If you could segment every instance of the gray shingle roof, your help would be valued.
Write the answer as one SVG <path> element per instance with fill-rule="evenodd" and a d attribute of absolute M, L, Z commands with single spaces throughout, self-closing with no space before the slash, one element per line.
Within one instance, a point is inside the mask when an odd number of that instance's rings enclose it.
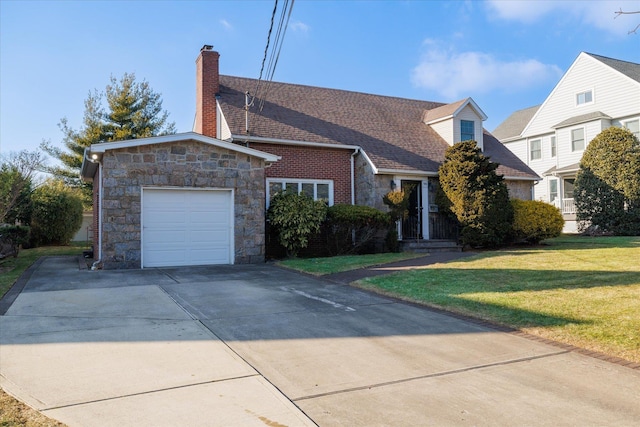
<path fill-rule="evenodd" d="M 640 83 L 640 64 L 616 59 L 606 57 L 589 53 L 587 54 L 603 63 L 627 76 L 636 81 Z"/>
<path fill-rule="evenodd" d="M 520 136 L 523 130 L 533 117 L 540 107 L 540 105 L 539 105 L 516 111 L 508 117 L 492 132 L 495 137 L 502 141 L 509 138 Z"/>
<path fill-rule="evenodd" d="M 444 159 L 444 153 L 449 145 L 431 127 L 423 123 L 425 112 L 444 105 L 439 103 L 300 85 L 271 82 L 262 111 L 258 111 L 259 99 L 249 110 L 249 136 L 337 145 L 360 146 L 378 169 L 436 172 Z M 220 80 L 219 103 L 233 135 L 245 135 L 245 90 L 254 91 L 257 80 L 221 75 Z M 537 178 L 536 174 L 489 134 L 485 133 L 485 152 L 502 165 L 497 171 L 507 176 L 516 176 L 526 178 Z"/>
<path fill-rule="evenodd" d="M 596 111 L 588 113 L 571 117 L 551 127 L 555 129 L 560 128 L 591 121 L 598 119 L 608 119 L 608 120 L 612 119 L 610 116 L 600 111 Z"/>

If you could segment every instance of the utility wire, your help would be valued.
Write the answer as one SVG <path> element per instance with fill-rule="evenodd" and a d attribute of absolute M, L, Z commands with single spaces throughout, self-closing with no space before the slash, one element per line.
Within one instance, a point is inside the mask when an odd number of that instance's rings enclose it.
<path fill-rule="evenodd" d="M 275 0 L 274 8 L 272 13 L 271 22 L 267 38 L 267 42 L 259 76 L 256 86 L 255 92 L 252 97 L 246 108 L 253 106 L 256 98 L 260 99 L 260 106 L 259 111 L 262 111 L 275 71 L 290 18 L 295 0 L 285 0 L 280 15 L 277 28 L 274 35 L 273 45 L 271 41 L 278 5 L 278 0 Z M 272 46 L 270 53 L 269 46 Z M 263 82 L 263 73 L 265 78 Z M 265 63 L 267 65 L 265 70 Z"/>

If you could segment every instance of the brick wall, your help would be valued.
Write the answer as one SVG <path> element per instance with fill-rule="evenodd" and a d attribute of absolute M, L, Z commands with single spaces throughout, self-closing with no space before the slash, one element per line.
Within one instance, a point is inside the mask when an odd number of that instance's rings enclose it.
<path fill-rule="evenodd" d="M 93 204 L 92 208 L 93 216 L 93 241 L 92 246 L 94 253 L 94 259 L 98 261 L 99 255 L 99 235 L 100 231 L 99 226 L 100 198 L 99 190 L 100 188 L 99 184 L 100 180 L 100 168 L 97 168 L 95 174 L 93 178 Z"/>
<path fill-rule="evenodd" d="M 351 203 L 351 159 L 352 150 L 314 147 L 306 147 L 287 145 L 252 143 L 251 148 L 283 157 L 265 170 L 266 178 L 289 178 L 334 180 L 334 203 Z"/>
<path fill-rule="evenodd" d="M 206 144 L 191 142 L 151 145 L 108 151 L 103 156 L 103 198 L 102 261 L 105 269 L 141 267 L 141 187 L 234 188 L 235 263 L 255 263 L 264 261 L 265 228 L 264 203 L 265 195 L 264 160 Z"/>

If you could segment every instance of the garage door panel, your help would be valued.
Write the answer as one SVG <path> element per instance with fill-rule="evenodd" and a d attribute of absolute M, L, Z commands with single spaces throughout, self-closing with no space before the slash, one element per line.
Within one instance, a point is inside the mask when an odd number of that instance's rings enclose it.
<path fill-rule="evenodd" d="M 222 190 L 174 190 L 166 189 L 158 190 L 146 189 L 143 193 L 143 263 L 145 267 L 168 266 L 177 266 L 231 263 L 232 215 L 233 210 L 231 192 Z"/>

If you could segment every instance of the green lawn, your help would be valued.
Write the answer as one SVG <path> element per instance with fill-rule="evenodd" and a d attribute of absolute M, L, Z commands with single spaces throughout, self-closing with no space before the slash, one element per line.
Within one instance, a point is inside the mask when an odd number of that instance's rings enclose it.
<path fill-rule="evenodd" d="M 20 250 L 18 258 L 6 258 L 0 261 L 0 297 L 2 297 L 11 287 L 24 271 L 40 257 L 43 256 L 68 255 L 81 255 L 87 245 L 75 243 L 69 246 L 51 246 Z"/>
<path fill-rule="evenodd" d="M 423 253 L 384 253 L 382 254 L 354 255 L 333 257 L 313 258 L 294 258 L 277 262 L 278 265 L 319 276 L 334 273 L 362 268 L 414 258 L 427 255 Z"/>
<path fill-rule="evenodd" d="M 599 237 L 595 238 L 574 236 L 549 240 L 546 245 L 485 252 L 456 262 L 433 265 L 425 269 L 402 272 L 362 280 L 356 285 L 372 290 L 521 329 L 526 332 L 634 361 L 640 363 L 640 237 Z"/>

